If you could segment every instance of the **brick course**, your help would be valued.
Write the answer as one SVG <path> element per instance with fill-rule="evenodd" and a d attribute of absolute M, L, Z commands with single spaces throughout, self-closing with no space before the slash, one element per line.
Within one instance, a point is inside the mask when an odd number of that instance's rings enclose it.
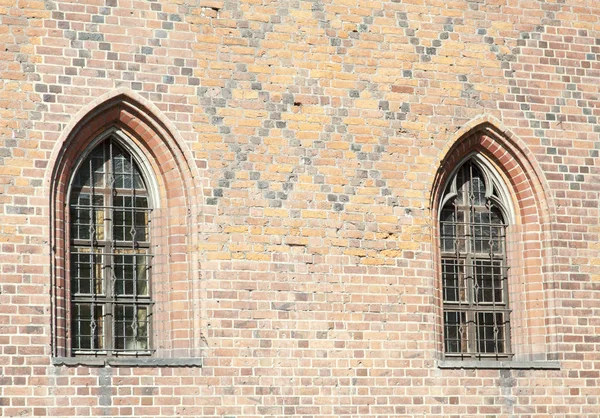
<path fill-rule="evenodd" d="M 344 0 L 154 0 L 0 1 L 0 370 L 0 414 L 4 416 L 409 417 L 452 416 L 600 417 L 600 268 L 599 155 L 600 143 L 600 5 L 592 0 L 372 1 Z M 66 286 L 65 195 L 73 166 L 96 136 L 113 126 L 125 134 L 147 162 L 157 184 L 161 205 L 153 222 L 156 357 L 172 361 L 171 365 L 130 367 L 56 364 L 65 330 L 61 286 Z M 451 169 L 472 150 L 484 154 L 507 182 L 516 212 L 510 235 L 513 348 L 519 361 L 558 361 L 561 369 L 447 369 L 439 367 L 443 353 L 436 216 L 439 196 Z M 203 366 L 174 364 L 189 358 L 202 358 Z"/>

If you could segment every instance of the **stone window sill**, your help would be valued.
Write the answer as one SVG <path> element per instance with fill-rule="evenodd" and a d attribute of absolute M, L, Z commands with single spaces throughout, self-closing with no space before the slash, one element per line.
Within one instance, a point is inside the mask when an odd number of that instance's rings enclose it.
<path fill-rule="evenodd" d="M 560 362 L 556 361 L 502 361 L 484 360 L 480 361 L 476 360 L 440 360 L 438 363 L 438 368 L 443 369 L 519 369 L 542 370 L 560 370 Z"/>
<path fill-rule="evenodd" d="M 110 366 L 111 367 L 202 367 L 202 358 L 154 358 L 150 357 L 146 358 L 127 358 L 123 357 L 119 358 L 62 357 L 53 357 L 51 363 L 55 366 L 79 366 L 102 367 Z"/>

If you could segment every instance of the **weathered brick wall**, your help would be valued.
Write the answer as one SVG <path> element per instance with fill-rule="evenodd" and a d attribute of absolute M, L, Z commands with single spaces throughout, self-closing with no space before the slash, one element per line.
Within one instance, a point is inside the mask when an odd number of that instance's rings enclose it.
<path fill-rule="evenodd" d="M 599 158 L 600 136 L 600 4 L 593 0 L 372 1 L 348 0 L 216 0 L 139 1 L 114 0 L 32 1 L 0 0 L 0 395 L 0 413 L 6 416 L 40 415 L 187 416 L 241 417 L 264 416 L 600 416 L 600 331 Z M 52 288 L 60 262 L 60 243 L 52 242 L 56 205 L 52 178 L 75 128 L 108 101 L 122 96 L 148 110 L 164 137 L 124 120 L 143 144 L 168 140 L 190 167 L 180 180 L 191 197 L 170 213 L 178 258 L 187 268 L 177 270 L 166 252 L 155 267 L 180 296 L 163 315 L 173 357 L 201 355 L 204 367 L 94 367 L 53 365 Z M 448 370 L 437 367 L 442 351 L 434 195 L 446 168 L 463 151 L 479 127 L 490 129 L 482 147 L 494 157 L 514 194 L 517 211 L 513 255 L 518 342 L 524 360 L 559 360 L 561 370 Z M 166 197 L 170 183 L 165 152 L 151 161 Z"/>

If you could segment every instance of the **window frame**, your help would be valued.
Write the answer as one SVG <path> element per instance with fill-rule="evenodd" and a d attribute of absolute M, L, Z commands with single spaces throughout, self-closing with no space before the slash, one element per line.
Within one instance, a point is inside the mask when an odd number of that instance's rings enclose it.
<path fill-rule="evenodd" d="M 514 356 L 512 349 L 510 320 L 511 314 L 508 271 L 510 264 L 508 253 L 508 228 L 515 223 L 515 213 L 511 197 L 505 184 L 495 168 L 481 153 L 472 152 L 460 160 L 446 179 L 437 210 L 437 226 L 439 233 L 437 244 L 439 253 L 440 293 L 442 349 L 442 358 L 450 362 L 472 361 L 476 363 L 489 361 L 499 363 L 512 360 Z M 465 246 L 462 256 L 457 245 L 453 253 L 445 251 L 443 226 L 444 222 L 442 218 L 446 208 L 460 196 L 457 184 L 459 174 L 467 164 L 475 166 L 480 173 L 485 185 L 484 199 L 491 202 L 499 210 L 504 230 L 501 256 L 494 255 L 493 249 L 488 257 L 472 248 L 473 237 L 466 229 L 473 229 L 475 225 L 470 218 L 475 211 L 473 202 L 463 202 L 462 206 L 465 213 L 463 237 Z M 477 260 L 489 261 L 491 266 L 498 260 L 501 264 L 501 273 L 503 277 L 502 294 L 505 299 L 503 303 L 498 305 L 494 302 L 491 309 L 487 309 L 485 304 L 479 307 L 473 288 L 476 278 L 474 273 Z M 504 353 L 489 353 L 479 348 L 480 341 L 475 318 L 480 312 L 506 315 L 502 328 L 504 332 Z M 464 313 L 467 325 L 467 350 L 449 351 L 447 345 L 447 337 L 446 314 L 452 311 L 457 314 Z M 445 272 L 445 260 L 453 260 L 456 266 L 463 265 L 463 278 L 465 284 L 465 301 L 458 294 L 456 304 L 446 301 Z M 457 266 L 456 281 L 461 280 Z M 485 207 L 485 202 L 478 206 Z M 455 230 L 454 236 L 459 237 Z M 488 213 L 493 213 L 489 208 Z"/>
<path fill-rule="evenodd" d="M 149 219 L 146 227 L 148 236 L 147 241 L 143 247 L 148 249 L 149 264 L 147 268 L 151 269 L 153 254 L 152 250 L 153 246 L 151 218 L 151 213 L 159 208 L 158 186 L 150 164 L 143 153 L 122 130 L 116 127 L 111 127 L 91 141 L 78 156 L 69 173 L 64 202 L 65 224 L 65 233 L 63 237 L 65 256 L 65 286 L 66 290 L 65 313 L 66 343 L 64 347 L 67 356 L 79 359 L 92 358 L 119 358 L 152 357 L 156 351 L 154 344 L 154 328 L 152 318 L 152 307 L 155 303 L 153 292 L 152 274 L 148 271 L 148 284 L 147 305 L 149 314 L 147 334 L 148 348 L 144 349 L 120 350 L 115 348 L 115 336 L 111 334 L 110 345 L 101 350 L 78 350 L 74 347 L 73 300 L 78 301 L 72 292 L 72 261 L 74 242 L 71 232 L 73 221 L 71 211 L 71 202 L 72 194 L 77 187 L 74 183 L 79 171 L 93 152 L 107 141 L 111 141 L 129 155 L 130 159 L 136 164 L 145 187 L 145 195 L 148 201 Z M 110 324 L 106 321 L 105 326 L 114 330 L 117 321 L 116 317 L 111 317 Z M 103 277 L 103 286 L 107 287 L 108 278 Z M 103 226 L 107 230 L 107 219 Z M 114 243 L 110 243 L 108 247 L 113 248 Z M 102 262 L 102 268 L 108 265 Z M 105 237 L 105 241 L 110 238 Z"/>

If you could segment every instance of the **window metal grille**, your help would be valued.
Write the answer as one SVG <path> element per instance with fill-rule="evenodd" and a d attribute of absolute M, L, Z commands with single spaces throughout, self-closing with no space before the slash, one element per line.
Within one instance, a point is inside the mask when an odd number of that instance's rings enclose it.
<path fill-rule="evenodd" d="M 510 346 L 510 313 L 508 296 L 506 254 L 506 224 L 501 201 L 491 177 L 472 160 L 468 160 L 456 173 L 449 183 L 444 196 L 440 219 L 440 235 L 445 356 L 449 358 L 468 359 L 507 359 L 512 357 Z"/>
<path fill-rule="evenodd" d="M 70 297 L 71 327 L 70 332 L 72 355 L 87 355 L 151 354 L 150 332 L 152 309 L 150 273 L 151 260 L 149 227 L 151 210 L 147 188 L 139 168 L 131 155 L 111 139 L 107 139 L 96 147 L 81 165 L 74 178 L 70 198 Z"/>

